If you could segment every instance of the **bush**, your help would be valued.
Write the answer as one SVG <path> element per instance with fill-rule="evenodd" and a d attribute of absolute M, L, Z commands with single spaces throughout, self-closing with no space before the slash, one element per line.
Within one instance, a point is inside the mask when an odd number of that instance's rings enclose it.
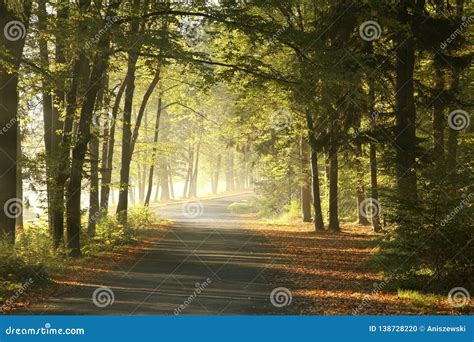
<path fill-rule="evenodd" d="M 419 200 L 415 202 L 406 200 L 392 199 L 392 206 L 385 206 L 387 220 L 394 223 L 393 227 L 387 230 L 385 235 L 382 239 L 381 250 L 375 257 L 385 266 L 384 272 L 404 288 L 437 291 L 445 291 L 453 287 L 469 284 L 474 277 L 472 263 L 469 261 L 474 259 L 474 249 L 469 244 L 472 239 L 472 221 L 473 209 L 470 203 L 474 197 L 474 193 L 467 191 L 468 188 L 459 187 L 455 191 L 452 184 L 448 185 L 437 182 L 420 182 Z"/>

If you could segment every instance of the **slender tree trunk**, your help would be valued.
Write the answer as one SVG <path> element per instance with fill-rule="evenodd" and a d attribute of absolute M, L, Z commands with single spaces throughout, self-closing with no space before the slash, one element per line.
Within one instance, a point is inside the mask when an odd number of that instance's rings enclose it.
<path fill-rule="evenodd" d="M 127 220 L 128 198 L 130 178 L 131 152 L 131 143 L 132 139 L 131 124 L 133 99 L 135 87 L 135 78 L 136 64 L 138 60 L 138 53 L 134 51 L 129 53 L 128 62 L 127 82 L 125 94 L 125 100 L 123 116 L 122 150 L 121 163 L 119 197 L 117 208 L 116 210 L 119 220 L 122 224 L 126 224 Z"/>
<path fill-rule="evenodd" d="M 103 155 L 103 164 L 105 161 L 105 166 L 102 171 L 101 193 L 100 206 L 104 212 L 108 212 L 109 203 L 110 185 L 112 176 L 114 148 L 115 142 L 116 121 L 117 117 L 120 107 L 120 103 L 126 87 L 127 82 L 126 78 L 122 83 L 117 93 L 112 111 L 112 119 L 110 123 L 109 121 L 110 126 L 107 144 L 105 147 L 105 140 L 104 143 L 104 147 L 103 152 L 106 147 L 106 155 Z"/>
<path fill-rule="evenodd" d="M 371 197 L 373 201 L 378 201 L 378 192 L 377 169 L 376 145 L 370 142 L 370 164 L 371 186 Z M 372 226 L 375 232 L 380 232 L 381 228 L 379 212 L 374 210 L 372 217 Z M 375 208 L 374 204 L 371 205 Z"/>
<path fill-rule="evenodd" d="M 188 193 L 192 177 L 192 173 L 194 162 L 194 150 L 192 146 L 189 146 L 188 153 L 188 167 L 186 176 L 185 185 L 183 191 L 183 198 L 187 198 L 188 197 Z"/>
<path fill-rule="evenodd" d="M 145 201 L 145 206 L 148 206 L 149 204 L 153 187 L 154 175 L 154 171 L 156 162 L 157 154 L 157 145 L 159 134 L 160 122 L 162 107 L 162 97 L 160 92 L 158 100 L 157 110 L 156 117 L 154 133 L 153 148 L 152 157 L 152 161 L 149 172 L 148 184 L 148 188 Z"/>
<path fill-rule="evenodd" d="M 356 164 L 358 178 L 356 186 L 356 191 L 358 214 L 358 224 L 365 226 L 371 224 L 365 216 L 364 216 L 362 211 L 360 210 L 362 202 L 365 200 L 365 194 L 364 175 L 364 171 L 362 163 L 362 146 L 360 142 L 356 142 L 356 148 L 355 152 L 356 156 Z M 358 128 L 360 128 L 360 124 L 359 126 Z"/>
<path fill-rule="evenodd" d="M 300 143 L 300 155 L 302 178 L 302 184 L 300 188 L 301 194 L 301 202 L 302 218 L 303 222 L 311 222 L 311 192 L 310 187 L 308 182 L 309 178 L 309 159 L 308 161 L 309 153 L 309 146 L 305 138 L 301 136 Z"/>
<path fill-rule="evenodd" d="M 444 156 L 445 146 L 444 139 L 445 121 L 445 117 L 444 113 L 445 107 L 442 99 L 442 95 L 444 91 L 444 81 L 442 71 L 439 66 L 435 66 L 435 88 L 436 92 L 434 101 L 433 106 L 433 115 L 432 119 L 433 131 L 433 157 L 436 167 L 438 171 L 442 171 L 444 163 Z"/>
<path fill-rule="evenodd" d="M 315 136 L 316 133 L 312 114 L 310 111 L 306 111 L 305 115 L 308 132 L 308 139 L 310 146 L 310 157 L 311 165 L 312 185 L 313 205 L 314 213 L 314 222 L 316 232 L 324 231 L 324 223 L 321 205 L 319 175 L 317 147 L 317 142 Z"/>
<path fill-rule="evenodd" d="M 194 166 L 194 170 L 192 174 L 190 185 L 189 197 L 197 197 L 197 184 L 199 167 L 200 147 L 201 143 L 200 140 L 196 148 L 196 155 L 194 159 L 195 161 Z"/>
<path fill-rule="evenodd" d="M 221 167 L 222 158 L 221 154 L 218 154 L 217 157 L 215 169 L 212 175 L 212 194 L 217 194 L 218 190 L 219 180 L 220 171 Z"/>
<path fill-rule="evenodd" d="M 170 200 L 169 181 L 169 179 L 167 167 L 167 159 L 165 156 L 162 160 L 161 167 L 161 172 L 160 176 L 161 182 L 161 188 L 162 190 L 161 195 L 161 199 L 162 201 L 166 201 Z"/>
<path fill-rule="evenodd" d="M 20 125 L 17 125 L 17 131 L 18 129 L 17 136 L 18 141 L 17 144 L 17 156 L 18 160 L 17 167 L 16 195 L 16 198 L 20 200 L 21 203 L 23 203 L 23 178 L 22 167 L 23 161 L 22 146 L 21 141 L 22 143 L 22 136 L 21 132 Z M 23 228 L 23 211 L 21 210 L 16 218 L 16 230 L 20 232 Z"/>
<path fill-rule="evenodd" d="M 92 132 L 89 146 L 90 154 L 90 180 L 89 203 L 89 215 L 87 232 L 91 236 L 95 236 L 97 218 L 98 220 L 100 213 L 99 190 L 99 157 L 100 143 L 98 133 L 99 127 L 95 127 L 94 132 Z M 100 89 L 97 96 L 95 112 L 97 117 L 97 123 L 99 119 L 97 114 L 103 110 L 104 104 L 104 94 L 108 89 L 108 80 L 106 76 L 102 80 Z"/>
<path fill-rule="evenodd" d="M 330 156 L 330 180 L 329 203 L 329 224 L 328 228 L 332 231 L 340 231 L 339 221 L 338 216 L 338 159 L 337 150 L 335 147 L 331 147 Z"/>
<path fill-rule="evenodd" d="M 169 164 L 168 165 L 168 172 L 169 180 L 170 196 L 173 200 L 175 198 L 175 194 L 173 181 L 173 177 L 171 168 Z"/>
<path fill-rule="evenodd" d="M 226 157 L 226 192 L 231 192 L 235 190 L 234 175 L 234 159 L 233 150 L 229 149 Z"/>

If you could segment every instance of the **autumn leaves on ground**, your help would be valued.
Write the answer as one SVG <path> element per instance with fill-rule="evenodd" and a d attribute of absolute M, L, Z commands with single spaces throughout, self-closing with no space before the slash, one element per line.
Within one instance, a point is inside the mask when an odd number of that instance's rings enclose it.
<path fill-rule="evenodd" d="M 355 225 L 343 225 L 341 232 L 336 234 L 324 233 L 315 233 L 312 225 L 299 223 L 291 224 L 266 223 L 251 221 L 248 224 L 249 229 L 265 235 L 271 243 L 279 248 L 282 258 L 288 259 L 289 263 L 272 265 L 277 268 L 283 268 L 284 276 L 280 279 L 275 279 L 276 283 L 290 283 L 292 295 L 300 300 L 294 302 L 299 303 L 298 312 L 305 315 L 364 315 L 417 314 L 465 314 L 473 311 L 472 305 L 459 310 L 454 308 L 448 301 L 447 296 L 423 293 L 399 289 L 388 280 L 383 278 L 374 263 L 380 262 L 373 254 L 378 250 L 375 243 L 377 236 L 369 228 Z"/>

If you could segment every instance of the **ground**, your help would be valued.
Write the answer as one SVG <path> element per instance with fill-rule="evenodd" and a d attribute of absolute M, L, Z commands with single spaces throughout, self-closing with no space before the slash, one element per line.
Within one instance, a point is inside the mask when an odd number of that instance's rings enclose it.
<path fill-rule="evenodd" d="M 275 314 L 404 314 L 432 313 L 456 314 L 443 297 L 435 297 L 427 303 L 414 303 L 411 298 L 403 298 L 383 282 L 380 274 L 368 266 L 368 261 L 375 250 L 371 242 L 374 236 L 367 227 L 344 227 L 340 234 L 315 234 L 309 224 L 273 224 L 259 220 L 253 215 L 233 214 L 229 211 L 229 205 L 250 198 L 251 193 L 206 200 L 165 205 L 154 209 L 159 217 L 171 220 L 172 224 L 167 229 L 157 229 L 136 248 L 122 250 L 119 256 L 81 266 L 95 270 L 91 273 L 86 270 L 79 276 L 56 280 L 64 285 L 54 295 L 15 312 L 19 314 L 83 315 L 200 315 Z"/>

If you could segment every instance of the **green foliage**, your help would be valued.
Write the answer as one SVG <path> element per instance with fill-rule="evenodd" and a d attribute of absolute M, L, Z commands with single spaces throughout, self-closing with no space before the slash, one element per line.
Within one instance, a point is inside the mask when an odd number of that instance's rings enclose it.
<path fill-rule="evenodd" d="M 228 208 L 231 213 L 236 214 L 254 214 L 258 212 L 257 204 L 257 200 L 253 199 L 248 201 L 246 200 L 239 202 L 232 203 Z"/>
<path fill-rule="evenodd" d="M 463 187 L 453 190 L 453 184 L 440 183 L 425 178 L 419 190 L 419 200 L 388 198 L 384 209 L 388 221 L 392 222 L 381 242 L 381 250 L 376 257 L 384 266 L 384 273 L 405 288 L 421 289 L 436 291 L 444 291 L 460 284 L 469 284 L 474 275 L 471 261 L 474 257 L 474 251 L 472 247 L 472 219 L 474 212 L 472 204 L 474 193 Z M 456 182 L 458 186 L 462 183 L 463 175 L 457 175 Z"/>

